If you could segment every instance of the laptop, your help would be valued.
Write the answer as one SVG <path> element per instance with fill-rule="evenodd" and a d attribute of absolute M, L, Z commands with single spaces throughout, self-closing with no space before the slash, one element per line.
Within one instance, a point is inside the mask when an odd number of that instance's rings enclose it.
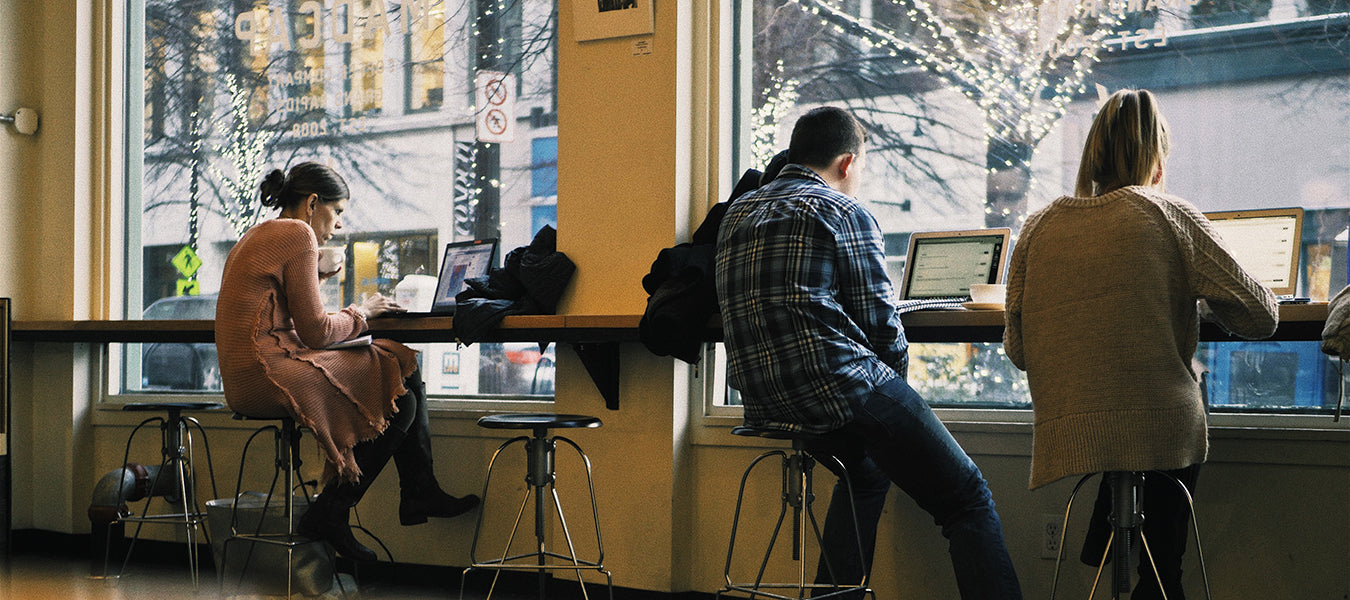
<path fill-rule="evenodd" d="M 926 308 L 954 308 L 970 300 L 970 285 L 981 283 L 997 284 L 1003 282 L 1010 244 L 1011 231 L 1008 227 L 972 230 L 917 232 L 910 236 L 899 296 L 901 309 L 905 311 Z"/>
<path fill-rule="evenodd" d="M 1296 293 L 1304 211 L 1301 207 L 1289 208 L 1211 212 L 1205 214 L 1238 263 L 1252 276 L 1270 289 L 1276 296 L 1291 297 Z"/>
<path fill-rule="evenodd" d="M 403 317 L 447 316 L 454 314 L 456 304 L 455 295 L 467 289 L 466 280 L 486 276 L 495 260 L 498 240 L 494 238 L 447 243 L 441 264 L 434 297 L 431 310 L 426 312 L 412 311 L 384 313 L 380 316 Z"/>

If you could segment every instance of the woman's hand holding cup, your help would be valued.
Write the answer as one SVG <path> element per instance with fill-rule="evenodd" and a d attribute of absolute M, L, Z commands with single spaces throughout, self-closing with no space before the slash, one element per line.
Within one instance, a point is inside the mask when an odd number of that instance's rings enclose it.
<path fill-rule="evenodd" d="M 326 280 L 341 271 L 345 263 L 345 249 L 338 247 L 319 247 L 318 272 L 321 281 Z"/>

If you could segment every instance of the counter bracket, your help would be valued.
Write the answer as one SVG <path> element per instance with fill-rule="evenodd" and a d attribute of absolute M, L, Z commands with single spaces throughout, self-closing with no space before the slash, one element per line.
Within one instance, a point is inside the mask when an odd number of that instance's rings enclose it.
<path fill-rule="evenodd" d="M 606 408 L 612 410 L 619 410 L 619 402 L 620 346 L 619 342 L 577 342 L 571 344 L 605 402 Z"/>

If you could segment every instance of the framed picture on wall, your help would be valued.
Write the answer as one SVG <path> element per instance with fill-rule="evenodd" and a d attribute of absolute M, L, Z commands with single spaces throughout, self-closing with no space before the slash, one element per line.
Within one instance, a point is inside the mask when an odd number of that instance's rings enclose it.
<path fill-rule="evenodd" d="M 652 3 L 656 0 L 573 0 L 575 40 L 582 41 L 649 34 L 654 33 L 654 15 Z"/>

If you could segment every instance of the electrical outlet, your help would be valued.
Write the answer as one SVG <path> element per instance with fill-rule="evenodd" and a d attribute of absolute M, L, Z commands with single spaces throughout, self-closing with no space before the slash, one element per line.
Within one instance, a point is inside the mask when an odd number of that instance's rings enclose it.
<path fill-rule="evenodd" d="M 1042 539 L 1041 550 L 1041 558 L 1046 559 L 1056 559 L 1059 554 L 1061 542 L 1063 522 L 1063 515 L 1043 514 L 1041 532 Z"/>

